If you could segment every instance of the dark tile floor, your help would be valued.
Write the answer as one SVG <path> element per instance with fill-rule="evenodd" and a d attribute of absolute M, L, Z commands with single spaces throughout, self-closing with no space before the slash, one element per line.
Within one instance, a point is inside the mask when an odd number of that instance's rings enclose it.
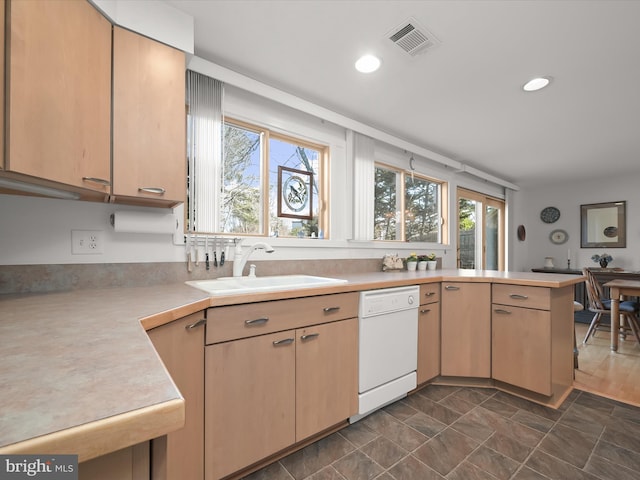
<path fill-rule="evenodd" d="M 429 480 L 436 479 L 465 480 L 511 479 L 516 480 L 595 480 L 599 479 L 636 480 L 640 478 L 640 409 L 575 389 L 558 411 L 550 409 L 492 389 L 429 386 L 414 395 L 399 401 L 247 477 L 248 480 L 394 480 Z"/>

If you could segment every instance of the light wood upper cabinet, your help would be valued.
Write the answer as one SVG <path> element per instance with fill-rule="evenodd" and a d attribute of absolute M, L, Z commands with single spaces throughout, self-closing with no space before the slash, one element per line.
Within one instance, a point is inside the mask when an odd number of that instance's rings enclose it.
<path fill-rule="evenodd" d="M 152 441 L 153 479 L 165 479 L 202 480 L 204 476 L 204 338 L 205 328 L 203 322 L 205 312 L 200 312 L 150 330 L 148 334 L 165 366 L 185 400 L 185 427 Z"/>
<path fill-rule="evenodd" d="M 6 170 L 87 189 L 108 193 L 110 176 L 111 62 L 111 25 L 89 2 L 56 0 L 11 1 L 9 22 L 8 75 L 8 124 Z"/>
<path fill-rule="evenodd" d="M 441 295 L 442 318 L 441 323 L 441 375 L 446 376 L 476 377 L 490 378 L 491 374 L 491 283 L 442 282 Z"/>
<path fill-rule="evenodd" d="M 185 103 L 185 57 L 183 52 L 119 27 L 114 27 L 113 38 L 114 57 L 113 62 L 113 192 L 118 202 L 120 196 L 129 197 L 128 203 L 132 203 L 131 198 L 154 201 L 168 206 L 183 202 L 186 195 L 186 136 Z"/>

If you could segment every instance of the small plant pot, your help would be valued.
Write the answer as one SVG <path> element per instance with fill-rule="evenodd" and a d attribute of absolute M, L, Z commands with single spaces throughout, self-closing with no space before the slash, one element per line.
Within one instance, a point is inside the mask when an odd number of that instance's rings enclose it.
<path fill-rule="evenodd" d="M 410 271 L 415 271 L 417 267 L 417 263 L 419 262 L 413 261 L 408 261 L 407 264 L 407 270 Z"/>
<path fill-rule="evenodd" d="M 436 270 L 437 266 L 437 261 L 433 260 L 435 261 L 428 261 L 427 264 L 427 269 L 430 270 Z"/>
<path fill-rule="evenodd" d="M 417 270 L 420 271 L 425 271 L 427 268 L 427 261 L 419 261 L 417 265 Z"/>

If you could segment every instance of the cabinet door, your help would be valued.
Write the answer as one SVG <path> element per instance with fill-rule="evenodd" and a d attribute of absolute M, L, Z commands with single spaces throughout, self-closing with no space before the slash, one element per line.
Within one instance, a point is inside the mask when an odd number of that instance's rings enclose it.
<path fill-rule="evenodd" d="M 89 2 L 57 0 L 11 1 L 9 22 L 8 97 L 8 144 L 6 161 L 8 170 L 58 182 L 108 193 L 110 177 L 111 63 L 111 25 Z"/>
<path fill-rule="evenodd" d="M 294 443 L 295 437 L 295 331 L 288 331 L 206 346 L 205 421 L 205 474 L 208 479 L 221 478 L 268 456 Z"/>
<path fill-rule="evenodd" d="M 420 306 L 418 321 L 418 349 L 417 384 L 423 383 L 439 375 L 440 371 L 440 302 Z"/>
<path fill-rule="evenodd" d="M 78 464 L 78 480 L 149 480 L 150 476 L 150 457 L 149 442 L 145 442 L 116 451 Z"/>
<path fill-rule="evenodd" d="M 441 293 L 442 320 L 441 325 L 441 375 L 446 376 L 478 377 L 489 378 L 491 374 L 491 295 L 490 283 L 469 283 L 443 282 Z"/>
<path fill-rule="evenodd" d="M 203 321 L 204 311 L 150 330 L 148 334 L 164 364 L 184 398 L 186 411 L 184 428 L 180 429 L 152 442 L 154 467 L 153 471 L 154 479 L 164 478 L 168 479 L 179 478 L 186 480 L 203 479 L 204 445 L 204 328 Z"/>
<path fill-rule="evenodd" d="M 296 330 L 297 343 L 296 372 L 296 440 L 300 441 L 340 422 L 357 413 L 358 407 L 358 320 L 352 319 Z"/>
<path fill-rule="evenodd" d="M 551 371 L 551 325 L 550 312 L 546 311 L 494 304 L 492 318 L 492 338 L 493 342 L 492 375 L 494 379 L 549 396 L 552 392 Z"/>
<path fill-rule="evenodd" d="M 114 26 L 113 46 L 114 50 L 113 79 L 114 98 L 113 103 L 113 195 L 163 200 L 169 203 L 183 202 L 186 194 L 185 60 L 184 53 L 137 34 Z"/>

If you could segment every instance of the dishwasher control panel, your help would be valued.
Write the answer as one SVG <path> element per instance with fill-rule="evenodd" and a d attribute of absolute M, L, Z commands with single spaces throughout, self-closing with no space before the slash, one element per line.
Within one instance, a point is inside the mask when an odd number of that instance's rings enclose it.
<path fill-rule="evenodd" d="M 419 299 L 419 287 L 415 286 L 409 287 L 401 287 L 368 291 L 361 292 L 360 297 L 360 305 L 359 307 L 360 317 L 364 317 L 378 315 L 391 312 L 400 311 L 418 307 Z"/>

